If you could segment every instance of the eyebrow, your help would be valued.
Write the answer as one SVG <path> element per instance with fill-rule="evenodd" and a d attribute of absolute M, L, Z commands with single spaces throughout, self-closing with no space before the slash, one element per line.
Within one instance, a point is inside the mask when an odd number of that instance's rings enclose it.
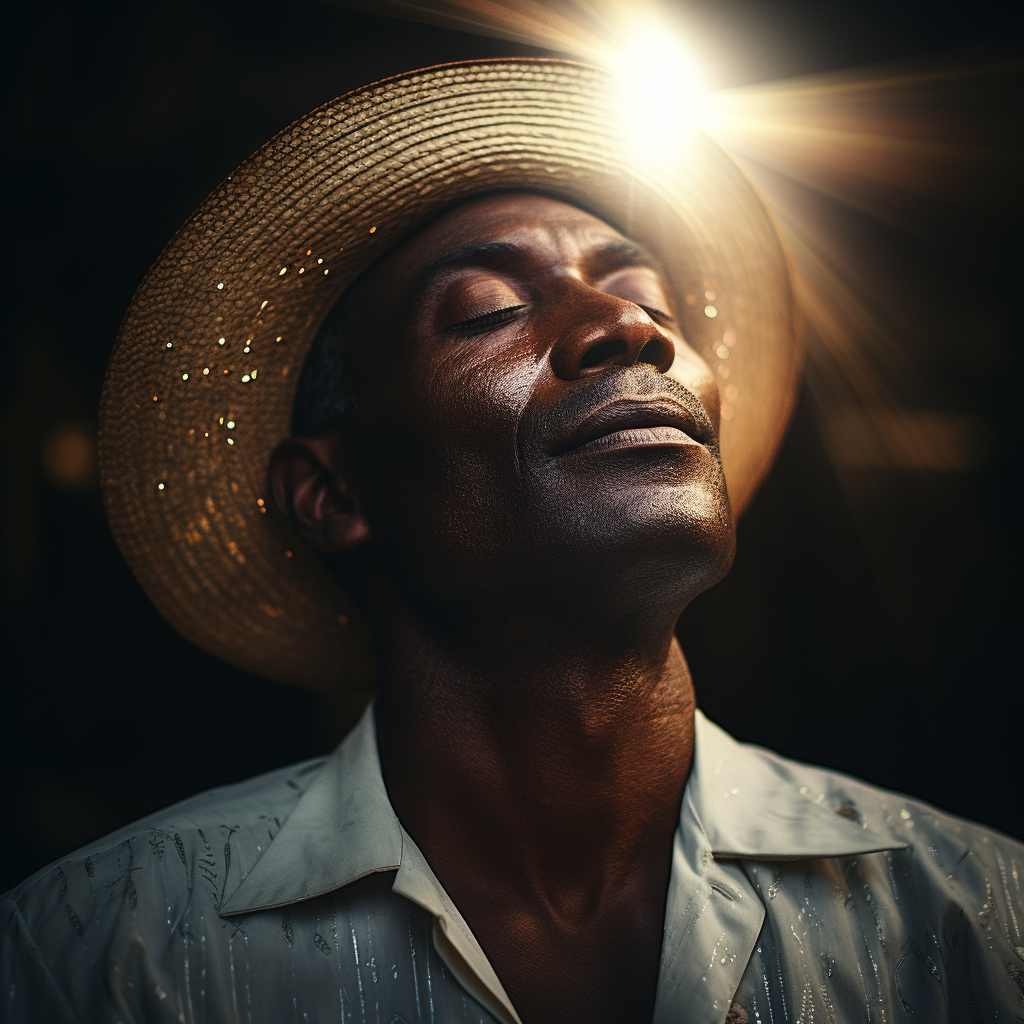
<path fill-rule="evenodd" d="M 616 239 L 601 247 L 595 255 L 600 262 L 622 266 L 646 266 L 663 274 L 663 269 L 660 261 L 650 250 L 643 246 L 627 239 Z"/>
<path fill-rule="evenodd" d="M 412 285 L 409 293 L 410 299 L 414 301 L 433 279 L 444 271 L 466 267 L 494 267 L 525 259 L 528 252 L 520 246 L 507 242 L 493 241 L 480 243 L 470 243 L 459 247 L 434 259 L 421 270 Z"/>

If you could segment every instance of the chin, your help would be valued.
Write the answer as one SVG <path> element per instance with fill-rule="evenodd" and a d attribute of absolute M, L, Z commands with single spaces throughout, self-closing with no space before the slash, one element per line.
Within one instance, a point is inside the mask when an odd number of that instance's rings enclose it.
<path fill-rule="evenodd" d="M 558 586 L 555 576 L 576 592 L 617 592 L 626 604 L 647 604 L 653 594 L 679 612 L 697 595 L 718 583 L 729 571 L 735 554 L 736 536 L 728 495 L 721 472 L 710 471 L 680 482 L 678 477 L 670 481 L 637 480 L 632 487 L 620 477 L 607 478 L 587 494 L 569 493 L 569 502 L 559 502 L 548 508 L 543 532 L 551 541 L 545 560 L 552 574 L 551 585 Z"/>
<path fill-rule="evenodd" d="M 679 487 L 655 501 L 643 512 L 634 505 L 633 528 L 646 543 L 649 554 L 640 560 L 664 564 L 666 590 L 676 590 L 681 606 L 722 580 L 733 564 L 736 546 L 736 534 L 729 498 L 723 486 L 706 487 L 699 484 Z"/>

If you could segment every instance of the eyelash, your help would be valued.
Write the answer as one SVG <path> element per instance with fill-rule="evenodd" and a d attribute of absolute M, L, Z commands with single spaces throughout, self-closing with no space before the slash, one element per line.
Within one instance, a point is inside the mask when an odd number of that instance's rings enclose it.
<path fill-rule="evenodd" d="M 676 324 L 676 319 L 670 314 L 656 308 L 637 303 L 637 305 L 649 315 L 658 320 L 662 320 L 672 324 Z"/>
<path fill-rule="evenodd" d="M 517 313 L 525 307 L 521 304 L 497 310 L 456 323 L 445 328 L 445 332 L 460 333 L 471 335 L 484 333 L 512 321 Z M 669 314 L 653 307 L 649 307 L 638 303 L 638 306 L 655 319 L 675 323 L 675 318 Z"/>
<path fill-rule="evenodd" d="M 520 304 L 497 310 L 462 321 L 445 328 L 445 332 L 472 334 L 484 333 L 503 325 L 515 319 L 515 314 L 524 308 L 524 305 Z"/>

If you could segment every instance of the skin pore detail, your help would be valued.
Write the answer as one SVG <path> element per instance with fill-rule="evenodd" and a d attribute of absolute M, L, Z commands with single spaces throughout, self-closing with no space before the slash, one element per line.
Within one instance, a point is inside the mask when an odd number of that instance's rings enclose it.
<path fill-rule="evenodd" d="M 317 437 L 295 437 L 277 449 L 270 466 L 271 491 L 280 514 L 357 589 L 374 631 L 378 660 L 377 730 L 383 775 L 394 810 L 477 937 L 524 1022 L 649 1020 L 653 1012 L 673 839 L 693 751 L 694 689 L 673 629 L 686 604 L 727 572 L 736 543 L 717 443 L 718 395 L 712 374 L 679 332 L 673 297 L 654 257 L 599 219 L 563 202 L 526 193 L 471 199 L 394 248 L 360 285 L 352 344 L 359 345 L 352 416 Z"/>

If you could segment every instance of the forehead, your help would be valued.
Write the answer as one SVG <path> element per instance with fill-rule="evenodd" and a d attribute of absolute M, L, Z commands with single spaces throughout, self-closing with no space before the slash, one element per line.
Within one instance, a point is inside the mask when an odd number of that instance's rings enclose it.
<path fill-rule="evenodd" d="M 449 247 L 453 241 L 457 244 L 522 233 L 534 233 L 554 244 L 575 240 L 584 243 L 591 238 L 603 239 L 623 237 L 617 230 L 601 219 L 567 202 L 551 197 L 527 193 L 510 193 L 474 198 L 448 211 L 411 240 L 417 248 Z"/>
<path fill-rule="evenodd" d="M 625 238 L 620 232 L 601 219 L 569 203 L 550 197 L 526 193 L 508 193 L 471 199 L 450 210 L 397 246 L 379 265 L 375 283 L 385 283 L 400 293 L 413 286 L 423 271 L 440 258 L 466 246 L 497 241 L 542 248 L 561 258 L 571 261 L 586 254 L 588 250 Z"/>

